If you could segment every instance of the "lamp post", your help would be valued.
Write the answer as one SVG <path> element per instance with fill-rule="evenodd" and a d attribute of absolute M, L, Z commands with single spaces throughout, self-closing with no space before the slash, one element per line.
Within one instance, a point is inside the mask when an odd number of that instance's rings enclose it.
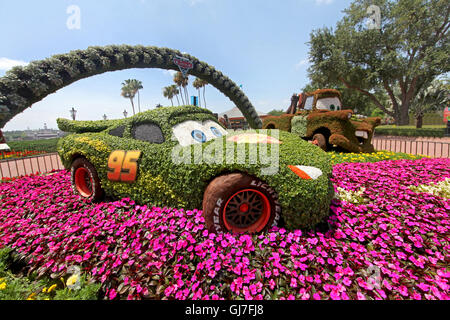
<path fill-rule="evenodd" d="M 105 120 L 107 120 L 107 117 L 105 113 L 103 116 L 104 121 Z"/>
<path fill-rule="evenodd" d="M 75 108 L 73 106 L 72 109 L 70 111 L 72 119 L 75 120 L 76 116 L 77 110 L 73 109 Z"/>
<path fill-rule="evenodd" d="M 128 113 L 127 112 L 125 109 L 123 112 L 124 117 L 127 118 Z"/>

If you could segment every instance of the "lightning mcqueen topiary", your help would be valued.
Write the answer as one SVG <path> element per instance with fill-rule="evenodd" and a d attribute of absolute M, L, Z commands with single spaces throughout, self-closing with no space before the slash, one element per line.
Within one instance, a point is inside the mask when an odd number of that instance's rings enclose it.
<path fill-rule="evenodd" d="M 117 120 L 83 121 L 57 120 L 59 128 L 64 131 L 74 133 L 58 140 L 58 151 L 65 167 L 70 170 L 73 189 L 82 197 L 98 201 L 105 194 L 114 197 L 129 197 L 142 204 L 147 203 L 158 206 L 182 207 L 187 209 L 202 208 L 207 228 L 213 232 L 261 232 L 283 221 L 286 228 L 311 227 L 322 221 L 329 213 L 329 207 L 334 191 L 330 180 L 332 169 L 330 158 L 324 151 L 293 134 L 277 130 L 253 130 L 230 132 L 224 129 L 209 110 L 191 106 L 160 108 L 140 113 L 128 118 Z"/>

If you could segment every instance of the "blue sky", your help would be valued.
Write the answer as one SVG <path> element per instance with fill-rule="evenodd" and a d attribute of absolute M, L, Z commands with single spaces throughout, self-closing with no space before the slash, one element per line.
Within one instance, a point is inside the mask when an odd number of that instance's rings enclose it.
<path fill-rule="evenodd" d="M 125 1 L 111 0 L 90 1 L 86 0 L 44 0 L 40 1 L 18 0 L 11 1 L 1 0 L 0 5 L 0 28 L 3 32 L 0 44 L 0 76 L 4 75 L 6 70 L 14 65 L 42 59 L 53 55 L 94 45 L 125 44 L 167 47 L 186 52 L 214 66 L 238 84 L 242 84 L 245 93 L 257 110 L 264 112 L 288 107 L 290 96 L 309 82 L 307 76 L 309 35 L 312 30 L 326 26 L 333 27 L 343 16 L 342 10 L 349 6 L 351 0 L 129 0 Z M 123 117 L 122 113 L 125 108 L 131 114 L 130 101 L 120 96 L 121 83 L 126 79 L 135 78 L 142 81 L 144 88 L 141 92 L 141 110 L 154 109 L 156 104 L 170 105 L 170 101 L 162 96 L 162 88 L 173 83 L 169 72 L 158 69 L 131 69 L 123 71 L 111 72 L 79 81 L 52 94 L 14 118 L 4 127 L 3 131 L 42 128 L 45 122 L 49 128 L 56 128 L 56 117 L 70 118 L 69 110 L 73 107 L 78 110 L 77 120 L 98 120 L 105 114 L 111 119 Z M 219 113 L 234 107 L 233 103 L 210 84 L 206 89 L 206 100 L 208 109 Z M 80 29 L 68 29 L 67 22 L 73 13 L 66 10 L 75 4 L 80 10 Z M 190 85 L 188 89 L 190 95 L 196 95 L 197 91 Z"/>

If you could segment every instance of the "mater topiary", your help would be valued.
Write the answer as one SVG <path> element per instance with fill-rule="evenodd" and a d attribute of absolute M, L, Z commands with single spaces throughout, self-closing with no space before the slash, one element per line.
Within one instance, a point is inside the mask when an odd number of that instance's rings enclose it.
<path fill-rule="evenodd" d="M 276 149 L 272 149 L 266 144 L 239 143 L 229 141 L 230 136 L 243 135 L 242 130 L 203 143 L 181 147 L 171 131 L 173 126 L 187 120 L 218 122 L 209 110 L 191 106 L 160 108 L 140 113 L 133 117 L 119 120 L 110 120 L 111 126 L 105 128 L 105 121 L 94 121 L 86 123 L 93 132 L 73 134 L 61 139 L 58 144 L 58 151 L 65 167 L 70 168 L 72 161 L 78 157 L 83 156 L 96 168 L 102 187 L 107 194 L 117 197 L 129 197 L 140 203 L 158 206 L 183 207 L 189 209 L 202 207 L 203 194 L 210 181 L 220 175 L 235 172 L 246 173 L 261 180 L 276 191 L 282 210 L 282 217 L 287 228 L 293 229 L 314 226 L 329 214 L 329 207 L 334 191 L 330 178 L 332 174 L 331 158 L 325 152 L 313 145 L 290 133 L 277 130 L 258 130 L 249 132 L 265 134 L 281 141 Z M 113 150 L 140 150 L 142 155 L 138 162 L 138 175 L 134 183 L 108 181 L 108 157 Z M 133 125 L 143 123 L 155 123 L 161 128 L 165 141 L 161 143 L 150 143 L 132 138 Z M 290 165 L 312 166 L 321 170 L 323 174 L 316 179 L 305 180 L 298 177 L 288 166 Z M 80 124 L 73 121 L 58 119 L 57 124 L 72 131 L 83 131 Z M 272 165 L 276 168 L 276 174 L 265 174 L 264 169 Z M 181 154 L 187 155 L 192 161 L 173 161 Z M 194 161 L 199 152 L 203 155 L 204 161 Z M 121 136 L 111 136 L 111 132 L 122 132 Z M 243 161 L 238 160 L 243 154 Z"/>

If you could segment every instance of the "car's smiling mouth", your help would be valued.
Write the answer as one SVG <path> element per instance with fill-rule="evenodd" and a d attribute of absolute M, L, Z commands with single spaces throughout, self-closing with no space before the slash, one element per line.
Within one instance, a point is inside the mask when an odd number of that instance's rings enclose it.
<path fill-rule="evenodd" d="M 357 137 L 358 141 L 361 145 L 365 143 L 368 139 L 368 132 L 363 130 L 359 130 L 355 131 L 355 136 Z"/>

